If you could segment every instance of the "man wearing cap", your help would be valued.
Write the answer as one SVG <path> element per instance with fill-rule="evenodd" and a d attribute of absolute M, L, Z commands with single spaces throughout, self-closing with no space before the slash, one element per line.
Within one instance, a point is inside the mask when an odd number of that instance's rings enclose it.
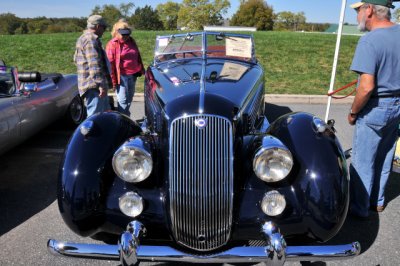
<path fill-rule="evenodd" d="M 400 37 L 400 26 L 391 22 L 391 15 L 390 8 L 394 8 L 391 0 L 363 0 L 350 6 L 357 11 L 358 26 L 360 30 L 369 32 L 360 38 L 354 56 L 352 64 L 350 69 L 360 75 L 356 95 L 348 115 L 348 123 L 355 126 L 353 141 L 352 161 L 350 168 L 350 200 L 350 213 L 361 218 L 367 218 L 369 214 L 369 209 L 380 212 L 385 209 L 385 199 L 384 194 L 385 188 L 391 168 L 400 117 L 400 53 L 399 49 Z"/>
<path fill-rule="evenodd" d="M 107 65 L 106 56 L 101 43 L 100 39 L 107 27 L 107 24 L 103 18 L 99 15 L 91 15 L 87 21 L 87 28 L 77 41 L 74 57 L 74 61 L 77 66 L 78 80 L 78 87 L 80 95 L 85 99 L 88 117 L 98 112 L 102 112 L 110 109 L 107 93 L 107 91 L 111 86 L 111 80 Z"/>

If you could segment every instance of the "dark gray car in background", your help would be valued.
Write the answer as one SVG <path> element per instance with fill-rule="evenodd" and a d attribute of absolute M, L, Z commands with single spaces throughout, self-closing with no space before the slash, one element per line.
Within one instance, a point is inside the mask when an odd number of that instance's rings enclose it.
<path fill-rule="evenodd" d="M 8 66 L 0 65 L 0 154 L 2 154 L 30 137 L 58 119 L 65 118 L 67 123 L 76 125 L 83 121 L 86 115 L 83 102 L 78 93 L 77 84 L 77 75 L 73 74 L 68 75 L 64 75 L 56 73 L 52 74 L 42 74 L 38 72 L 32 72 L 18 73 L 17 68 Z"/>

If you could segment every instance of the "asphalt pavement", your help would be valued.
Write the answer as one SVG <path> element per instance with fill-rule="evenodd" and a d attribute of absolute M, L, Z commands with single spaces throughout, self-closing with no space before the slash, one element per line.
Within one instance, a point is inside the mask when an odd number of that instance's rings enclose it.
<path fill-rule="evenodd" d="M 119 261 L 100 261 L 54 256 L 48 253 L 46 246 L 47 240 L 51 238 L 64 241 L 88 243 L 99 243 L 93 240 L 75 235 L 64 223 L 59 213 L 56 198 L 56 177 L 63 150 L 72 132 L 60 124 L 55 124 L 40 133 L 28 141 L 0 157 L 0 265 L 119 265 Z M 309 263 L 308 265 L 400 265 L 399 227 L 400 223 L 400 175 L 393 173 L 390 178 L 387 191 L 388 205 L 385 211 L 379 214 L 373 212 L 369 221 L 360 221 L 348 218 L 340 232 L 325 244 L 341 244 L 359 241 L 362 247 L 362 255 L 349 260 L 318 262 Z M 285 113 L 292 111 L 305 111 L 324 118 L 326 111 L 326 97 L 319 102 L 310 102 L 316 99 L 297 100 L 290 103 L 288 97 L 284 98 L 287 102 L 275 100 L 267 96 L 266 113 L 270 120 L 274 119 Z M 337 131 L 337 135 L 345 150 L 351 148 L 351 141 L 353 128 L 347 124 L 346 119 L 350 104 L 344 101 L 332 103 L 329 118 L 336 121 L 335 127 Z M 139 96 L 135 100 L 131 109 L 133 118 L 138 119 L 143 117 L 143 103 Z M 141 263 L 141 265 L 177 265 L 165 263 Z M 300 265 L 300 262 L 289 262 L 284 265 Z"/>

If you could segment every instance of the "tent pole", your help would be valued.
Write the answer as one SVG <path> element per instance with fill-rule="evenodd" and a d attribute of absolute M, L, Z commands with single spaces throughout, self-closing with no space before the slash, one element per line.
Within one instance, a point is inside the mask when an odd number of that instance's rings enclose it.
<path fill-rule="evenodd" d="M 337 34 L 337 38 L 335 52 L 333 64 L 332 69 L 330 85 L 329 89 L 329 93 L 333 91 L 334 89 L 336 73 L 338 59 L 339 55 L 340 45 L 342 34 L 344 20 L 346 5 L 347 0 L 342 0 L 342 4 L 340 16 L 339 25 Z M 329 113 L 332 97 L 333 96 L 328 96 L 327 110 L 326 111 L 325 122 L 327 122 L 328 121 Z"/>

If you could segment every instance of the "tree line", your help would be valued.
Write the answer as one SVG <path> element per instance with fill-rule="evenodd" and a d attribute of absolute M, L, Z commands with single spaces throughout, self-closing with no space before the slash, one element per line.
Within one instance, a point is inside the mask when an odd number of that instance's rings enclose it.
<path fill-rule="evenodd" d="M 122 18 L 126 19 L 133 28 L 139 30 L 175 30 L 179 29 L 196 30 L 202 30 L 203 26 L 208 25 L 222 25 L 255 27 L 259 30 L 300 31 L 324 31 L 329 27 L 329 23 L 307 23 L 304 12 L 295 13 L 287 11 L 275 13 L 272 6 L 263 0 L 240 0 L 240 6 L 234 15 L 228 20 L 224 19 L 230 5 L 230 0 L 184 0 L 180 3 L 176 3 L 171 1 L 157 5 L 155 9 L 149 5 L 135 8 L 134 2 L 123 3 L 118 6 L 110 4 L 101 6 L 97 5 L 93 8 L 91 14 L 99 14 L 103 16 L 110 25 Z M 66 32 L 80 32 L 86 28 L 86 18 L 49 18 L 45 17 L 25 18 L 20 18 L 11 13 L 2 13 L 0 16 L 0 34 L 32 34 Z M 400 13 L 397 9 L 394 14 L 397 19 Z"/>

